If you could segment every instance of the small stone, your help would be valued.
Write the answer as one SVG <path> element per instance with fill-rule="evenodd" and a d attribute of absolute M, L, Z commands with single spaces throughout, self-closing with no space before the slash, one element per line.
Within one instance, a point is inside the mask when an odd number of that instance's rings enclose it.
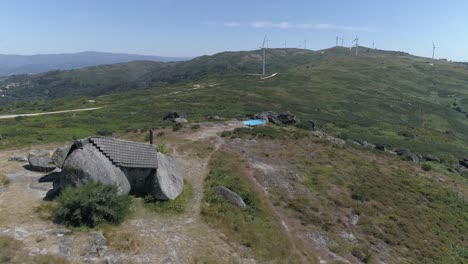
<path fill-rule="evenodd" d="M 350 224 L 353 225 L 357 225 L 359 220 L 359 215 L 355 214 L 352 214 L 350 218 Z"/>

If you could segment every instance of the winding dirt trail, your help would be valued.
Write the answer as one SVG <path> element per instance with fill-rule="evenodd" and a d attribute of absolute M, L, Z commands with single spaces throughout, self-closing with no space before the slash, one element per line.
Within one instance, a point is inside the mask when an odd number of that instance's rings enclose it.
<path fill-rule="evenodd" d="M 35 210 L 38 205 L 43 204 L 42 200 L 47 190 L 51 188 L 50 183 L 37 183 L 38 179 L 45 174 L 29 172 L 23 168 L 24 163 L 8 161 L 8 157 L 19 156 L 24 156 L 33 148 L 27 148 L 0 152 L 0 171 L 6 174 L 11 180 L 11 184 L 6 188 L 0 191 L 0 235 L 13 237 L 23 242 L 25 250 L 31 254 L 50 254 L 64 257 L 74 262 L 100 263 L 104 260 L 108 260 L 112 263 L 199 263 L 207 262 L 224 263 L 255 263 L 255 260 L 242 256 L 236 245 L 231 245 L 227 243 L 223 234 L 209 227 L 200 217 L 200 209 L 203 196 L 203 189 L 204 179 L 208 172 L 208 166 L 211 156 L 225 143 L 216 133 L 242 126 L 241 122 L 227 122 L 215 124 L 203 124 L 201 129 L 187 133 L 175 133 L 176 140 L 172 140 L 167 144 L 175 150 L 173 154 L 177 158 L 180 170 L 185 179 L 191 186 L 195 194 L 187 212 L 177 215 L 167 215 L 154 213 L 147 210 L 140 210 L 122 225 L 112 228 L 114 232 L 130 234 L 141 242 L 137 251 L 122 251 L 109 247 L 105 256 L 93 255 L 88 252 L 95 238 L 95 232 L 70 231 L 59 225 L 54 224 L 49 220 L 41 220 Z M 205 157 L 200 157 L 189 148 L 185 151 L 177 151 L 178 147 L 188 142 L 192 142 L 209 145 L 211 150 Z M 57 146 L 53 145 L 33 147 L 53 151 Z"/>
<path fill-rule="evenodd" d="M 17 117 L 26 117 L 35 116 L 48 115 L 65 113 L 74 112 L 88 111 L 92 111 L 97 110 L 103 108 L 101 107 L 94 107 L 94 108 L 74 109 L 70 110 L 66 110 L 50 112 L 35 113 L 27 114 L 22 114 L 4 115 L 0 115 L 0 119 L 9 119 Z"/>

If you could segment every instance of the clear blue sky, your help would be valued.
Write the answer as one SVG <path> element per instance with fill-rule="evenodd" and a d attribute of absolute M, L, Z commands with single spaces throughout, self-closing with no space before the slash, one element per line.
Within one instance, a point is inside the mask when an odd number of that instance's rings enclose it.
<path fill-rule="evenodd" d="M 297 47 L 307 40 L 307 48 L 316 50 L 333 46 L 337 35 L 343 36 L 347 47 L 356 34 L 360 35 L 360 45 L 371 46 L 373 40 L 378 48 L 404 51 L 417 55 L 432 56 L 432 39 L 439 48 L 435 56 L 456 60 L 468 61 L 468 0 L 392 0 L 318 1 L 310 0 L 268 1 L 238 0 L 232 1 L 214 0 L 210 1 L 198 0 L 135 0 L 131 1 L 103 0 L 0 0 L 0 54 L 29 54 L 75 52 L 88 50 L 174 56 L 194 56 L 215 53 L 226 50 L 248 50 L 258 48 L 265 34 L 271 39 L 270 47 L 283 47 L 285 40 L 288 47 Z"/>

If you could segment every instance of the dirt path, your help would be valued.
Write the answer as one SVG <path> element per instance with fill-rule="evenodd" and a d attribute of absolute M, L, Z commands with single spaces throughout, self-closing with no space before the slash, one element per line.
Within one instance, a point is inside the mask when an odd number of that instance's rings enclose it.
<path fill-rule="evenodd" d="M 80 109 L 66 110 L 50 112 L 37 113 L 25 114 L 4 115 L 0 115 L 0 119 L 9 119 L 17 117 L 27 117 L 34 116 L 47 115 L 65 113 L 74 112 L 87 111 L 91 111 L 100 109 L 103 107 L 96 107 L 94 108 L 88 108 Z"/>
<path fill-rule="evenodd" d="M 208 164 L 212 154 L 223 144 L 223 140 L 215 134 L 242 126 L 241 122 L 228 122 L 215 124 L 202 124 L 202 128 L 194 132 L 175 134 L 178 139 L 169 143 L 171 149 L 176 150 L 178 146 L 189 141 L 211 145 L 211 151 L 204 157 L 200 157 L 194 154 L 192 150 L 173 153 L 178 161 L 181 172 L 186 180 L 192 187 L 195 195 L 186 213 L 178 215 L 163 215 L 143 210 L 135 215 L 123 224 L 111 229 L 119 232 L 130 234 L 141 242 L 137 251 L 120 251 L 110 247 L 105 256 L 101 257 L 92 251 L 96 232 L 87 232 L 71 231 L 48 220 L 41 220 L 35 210 L 38 205 L 43 204 L 42 200 L 51 183 L 38 183 L 37 180 L 45 174 L 30 172 L 23 168 L 24 163 L 8 161 L 9 156 L 25 156 L 32 148 L 0 152 L 0 170 L 11 179 L 12 183 L 4 190 L 0 192 L 0 235 L 13 237 L 24 242 L 25 248 L 30 254 L 49 254 L 61 256 L 78 263 L 86 262 L 95 263 L 106 259 L 113 263 L 188 263 L 214 261 L 221 263 L 255 263 L 255 261 L 240 255 L 234 245 L 229 245 L 219 231 L 210 228 L 200 217 L 200 210 L 203 194 L 203 183 L 208 171 Z M 53 145 L 39 147 L 51 151 L 57 147 Z"/>

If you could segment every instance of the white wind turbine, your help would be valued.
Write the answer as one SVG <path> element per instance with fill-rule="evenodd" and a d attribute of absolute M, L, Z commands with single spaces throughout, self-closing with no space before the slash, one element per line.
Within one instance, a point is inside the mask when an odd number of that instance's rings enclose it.
<path fill-rule="evenodd" d="M 356 45 L 355 43 L 355 47 L 356 51 L 355 49 L 355 55 L 358 56 L 358 50 L 359 42 L 358 44 L 359 40 L 359 38 L 357 35 L 354 40 L 351 42 L 354 43 L 355 41 Z"/>

